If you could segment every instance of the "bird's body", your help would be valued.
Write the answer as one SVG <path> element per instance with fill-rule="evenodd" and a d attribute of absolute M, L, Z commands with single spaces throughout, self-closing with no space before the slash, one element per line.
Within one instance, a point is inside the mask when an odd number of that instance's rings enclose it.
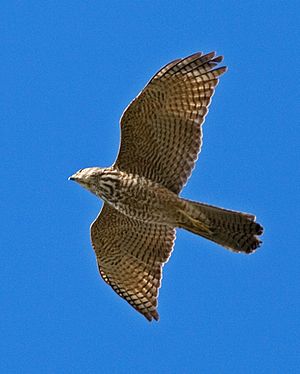
<path fill-rule="evenodd" d="M 122 137 L 118 158 L 112 167 L 106 168 L 93 167 L 80 170 L 70 178 L 100 197 L 106 203 L 91 227 L 91 240 L 96 253 L 100 273 L 104 280 L 122 297 L 149 320 L 158 319 L 157 306 L 157 298 L 161 280 L 162 267 L 171 254 L 175 238 L 175 228 L 182 228 L 211 240 L 235 252 L 250 253 L 256 250 L 260 243 L 258 236 L 262 234 L 262 228 L 251 214 L 232 211 L 181 198 L 179 194 L 191 173 L 202 143 L 202 134 L 201 127 L 219 76 L 225 72 L 225 67 L 213 69 L 222 59 L 212 53 L 205 55 L 199 53 L 180 60 L 175 60 L 160 70 L 125 111 L 121 120 Z"/>
<path fill-rule="evenodd" d="M 74 176 L 74 180 L 78 179 L 82 181 L 86 173 L 89 179 L 92 172 L 94 175 L 94 183 L 89 189 L 118 211 L 127 216 L 145 222 L 161 224 L 167 224 L 175 228 L 176 222 L 177 210 L 185 204 L 176 194 L 158 183 L 143 177 L 129 173 L 123 172 L 113 168 L 91 168 L 89 169 L 84 169 Z"/>

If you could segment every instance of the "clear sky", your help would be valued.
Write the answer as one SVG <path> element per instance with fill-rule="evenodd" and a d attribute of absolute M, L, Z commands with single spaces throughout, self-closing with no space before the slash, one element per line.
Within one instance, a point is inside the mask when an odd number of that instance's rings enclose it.
<path fill-rule="evenodd" d="M 300 365 L 299 340 L 300 319 L 299 192 L 299 26 L 300 22 L 298 1 L 65 1 L 2 1 L 1 6 L 1 110 L 1 255 L 0 373 L 297 373 Z M 204 145 L 193 175 L 183 192 L 184 197 L 255 214 L 265 228 L 262 248 L 252 256 L 233 254 L 195 235 L 178 230 L 174 253 L 165 267 L 159 302 L 160 321 L 149 323 L 111 290 L 99 277 L 89 237 L 89 227 L 101 207 L 101 202 L 94 196 L 68 180 L 68 176 L 84 166 L 110 166 L 116 157 L 119 143 L 119 118 L 123 110 L 155 72 L 168 61 L 199 51 L 215 50 L 224 57 L 229 70 L 221 79 L 204 126 Z"/>

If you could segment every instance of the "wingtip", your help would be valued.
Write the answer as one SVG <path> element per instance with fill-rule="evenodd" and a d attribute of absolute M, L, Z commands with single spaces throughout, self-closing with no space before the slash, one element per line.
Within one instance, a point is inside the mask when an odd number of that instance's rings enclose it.
<path fill-rule="evenodd" d="M 212 59 L 213 62 L 219 63 L 223 61 L 224 57 L 223 55 L 220 55 Z"/>
<path fill-rule="evenodd" d="M 153 320 L 153 319 L 158 322 L 160 318 L 158 313 L 155 309 L 154 311 L 152 311 L 148 313 L 142 313 L 145 318 L 150 322 L 154 321 Z"/>
<path fill-rule="evenodd" d="M 224 66 L 220 67 L 214 70 L 215 71 L 219 72 L 218 73 L 218 76 L 220 76 L 224 74 L 228 71 L 228 67 L 227 66 Z"/>
<path fill-rule="evenodd" d="M 201 51 L 197 51 L 199 52 L 196 52 L 192 54 L 187 56 L 188 57 L 184 57 L 181 59 L 190 58 L 188 59 L 198 58 L 202 56 L 203 54 L 203 52 Z"/>
<path fill-rule="evenodd" d="M 156 319 L 154 320 L 158 322 L 160 318 L 158 313 L 157 312 L 156 310 L 154 314 L 153 312 L 153 318 Z"/>

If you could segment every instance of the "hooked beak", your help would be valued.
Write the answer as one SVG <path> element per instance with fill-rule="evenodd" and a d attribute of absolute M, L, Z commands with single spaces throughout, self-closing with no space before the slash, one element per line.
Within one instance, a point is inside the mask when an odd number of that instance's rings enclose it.
<path fill-rule="evenodd" d="M 76 179 L 75 175 L 73 175 L 69 177 L 68 180 L 75 181 Z"/>

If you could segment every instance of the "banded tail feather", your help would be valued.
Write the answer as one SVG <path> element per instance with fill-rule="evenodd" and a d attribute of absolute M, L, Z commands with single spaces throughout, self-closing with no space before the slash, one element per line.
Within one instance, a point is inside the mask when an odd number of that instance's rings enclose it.
<path fill-rule="evenodd" d="M 258 238 L 263 232 L 263 228 L 259 223 L 255 222 L 256 216 L 249 214 L 225 209 L 201 203 L 185 200 L 187 203 L 187 216 L 189 218 L 182 227 L 187 230 L 199 235 L 235 252 L 240 252 L 249 254 L 255 251 L 260 245 L 262 241 Z"/>

